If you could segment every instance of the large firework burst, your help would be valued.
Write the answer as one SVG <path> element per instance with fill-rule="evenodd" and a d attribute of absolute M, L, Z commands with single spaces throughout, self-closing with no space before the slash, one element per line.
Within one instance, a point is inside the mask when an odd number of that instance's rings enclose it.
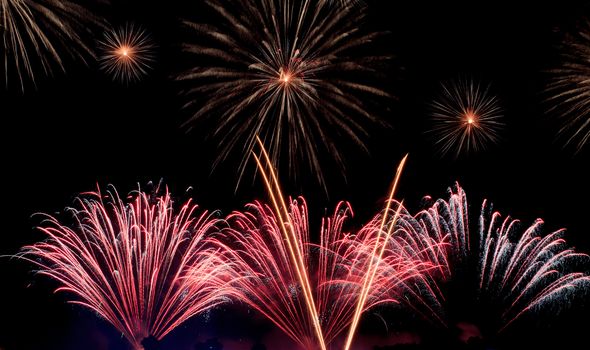
<path fill-rule="evenodd" d="M 105 196 L 98 192 L 79 199 L 79 209 L 72 209 L 74 223 L 70 226 L 62 224 L 55 217 L 48 217 L 41 229 L 48 237 L 47 241 L 24 247 L 21 255 L 40 267 L 39 273 L 50 277 L 59 283 L 58 291 L 66 292 L 72 297 L 71 302 L 90 308 L 111 323 L 128 339 L 135 349 L 142 349 L 141 341 L 150 335 L 159 339 L 190 317 L 211 308 L 225 300 L 228 265 L 216 251 L 210 247 L 206 235 L 215 229 L 217 220 L 206 212 L 196 215 L 197 206 L 190 201 L 184 204 L 178 212 L 174 210 L 169 192 L 161 196 L 152 196 L 142 192 L 136 193 L 128 203 L 123 202 L 114 189 Z"/>
<path fill-rule="evenodd" d="M 3 66 L 5 80 L 7 85 L 10 79 L 16 79 L 24 91 L 27 78 L 35 83 L 38 73 L 49 74 L 56 68 L 64 70 L 63 53 L 83 60 L 87 57 L 93 55 L 93 51 L 85 44 L 83 39 L 84 33 L 88 33 L 89 24 L 99 24 L 98 20 L 77 2 L 66 0 L 0 0 L 0 32 L 2 36 Z M 40 65 L 40 70 L 35 66 Z"/>
<path fill-rule="evenodd" d="M 359 299 L 366 288 L 367 294 L 361 306 L 361 313 L 381 303 L 399 303 L 402 296 L 401 291 L 407 290 L 414 280 L 422 278 L 422 273 L 433 266 L 430 261 L 423 261 L 414 249 L 418 248 L 394 237 L 387 240 L 377 234 L 383 231 L 378 220 L 373 221 L 356 233 L 346 233 L 343 226 L 352 213 L 347 203 L 338 204 L 333 215 L 324 219 L 320 233 L 320 244 L 312 243 L 309 238 L 308 211 L 304 199 L 290 201 L 289 209 L 290 223 L 296 238 L 293 242 L 285 241 L 281 222 L 270 206 L 257 202 L 249 205 L 245 212 L 236 212 L 227 219 L 232 226 L 224 232 L 225 250 L 235 265 L 237 275 L 242 277 L 235 282 L 235 294 L 238 299 L 248 304 L 269 319 L 305 349 L 326 347 L 353 322 Z M 377 245 L 380 251 L 382 245 L 387 246 L 380 255 L 372 250 Z M 365 281 L 368 272 L 374 274 L 369 286 Z M 312 300 L 315 311 L 310 311 L 306 298 Z M 305 274 L 309 285 L 301 284 L 301 274 Z M 315 322 L 319 323 L 320 329 L 315 329 Z M 295 260 L 301 257 L 301 262 Z"/>
<path fill-rule="evenodd" d="M 491 143 L 497 142 L 499 132 L 503 125 L 501 120 L 502 114 L 497 98 L 489 93 L 489 87 L 483 87 L 478 83 L 470 79 L 463 79 L 441 84 L 442 93 L 431 104 L 433 125 L 431 131 L 436 137 L 436 144 L 439 148 L 441 154 L 454 153 L 457 158 L 461 153 L 481 150 Z"/>
<path fill-rule="evenodd" d="M 197 66 L 181 74 L 178 79 L 186 81 L 191 99 L 185 106 L 197 109 L 188 123 L 192 125 L 203 118 L 215 118 L 213 134 L 222 141 L 217 164 L 234 151 L 239 155 L 249 154 L 255 143 L 255 136 L 259 135 L 268 149 L 274 165 L 278 165 L 280 159 L 285 159 L 292 174 L 301 173 L 304 166 L 314 173 L 320 183 L 324 185 L 318 153 L 324 149 L 342 166 L 341 148 L 335 141 L 335 136 L 342 136 L 363 147 L 364 126 L 366 121 L 378 121 L 365 109 L 367 97 L 388 96 L 384 91 L 374 86 L 377 64 L 388 58 L 367 55 L 367 44 L 379 37 L 379 33 L 364 33 L 358 28 L 364 17 L 363 7 L 311 0 L 251 0 L 241 1 L 206 1 L 215 19 L 214 24 L 186 23 L 195 35 L 195 39 L 185 45 L 185 52 L 196 56 Z M 243 157 L 238 177 L 243 175 L 248 157 Z"/>
<path fill-rule="evenodd" d="M 378 304 L 397 301 L 402 296 L 393 292 L 407 289 L 404 285 L 422 277 L 422 273 L 433 266 L 430 261 L 417 258 L 416 246 L 391 236 L 394 221 L 387 227 L 385 219 L 375 219 L 354 234 L 344 232 L 344 224 L 352 213 L 349 205 L 343 202 L 338 205 L 333 215 L 322 220 L 319 244 L 311 243 L 307 207 L 303 198 L 285 201 L 268 155 L 262 148 L 264 166 L 259 158 L 254 156 L 271 197 L 271 206 L 256 202 L 248 206 L 246 211 L 233 213 L 228 218 L 229 227 L 217 242 L 233 264 L 233 269 L 239 278 L 234 280 L 234 295 L 269 319 L 295 341 L 306 349 L 319 348 L 325 350 L 336 337 L 350 325 L 345 349 L 349 349 L 359 320 L 362 313 Z M 391 200 L 404 162 L 400 166 L 390 196 Z"/>
<path fill-rule="evenodd" d="M 590 54 L 590 22 L 586 18 L 579 26 L 576 32 L 570 34 L 565 37 L 560 47 L 561 60 L 559 66 L 549 71 L 551 79 L 546 89 L 547 96 L 546 101 L 549 106 L 548 112 L 560 114 L 562 121 L 558 134 L 565 139 L 565 144 L 574 146 L 579 151 L 587 143 L 590 138 L 590 63 L 587 58 Z"/>
<path fill-rule="evenodd" d="M 145 30 L 133 24 L 126 25 L 106 32 L 103 40 L 99 42 L 99 47 L 101 52 L 99 58 L 100 66 L 107 74 L 111 75 L 113 79 L 120 80 L 126 83 L 139 79 L 149 71 L 154 60 L 154 45 Z"/>

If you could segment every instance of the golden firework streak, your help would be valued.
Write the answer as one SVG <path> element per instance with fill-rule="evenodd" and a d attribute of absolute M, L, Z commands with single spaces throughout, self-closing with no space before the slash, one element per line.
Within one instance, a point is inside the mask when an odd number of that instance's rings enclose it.
<path fill-rule="evenodd" d="M 361 316 L 379 264 L 383 256 L 387 242 L 390 238 L 394 227 L 403 206 L 403 200 L 396 211 L 393 219 L 389 225 L 380 249 L 379 248 L 380 239 L 386 224 L 386 219 L 404 166 L 408 156 L 407 153 L 398 166 L 389 196 L 387 200 L 385 209 L 380 226 L 377 239 L 373 248 L 372 256 L 378 259 L 371 259 L 368 265 L 367 272 L 355 311 L 355 312 L 346 341 L 344 348 L 344 350 L 349 350 L 357 328 Z M 378 249 L 379 251 L 377 256 Z"/>
<path fill-rule="evenodd" d="M 263 144 L 258 136 L 255 137 L 261 149 L 262 156 L 268 168 L 268 174 L 259 157 L 253 153 L 253 156 L 262 175 L 267 190 L 270 196 L 275 211 L 281 222 L 281 228 L 286 240 L 291 258 L 304 293 L 305 301 L 312 318 L 313 327 L 318 338 L 321 350 L 326 350 L 326 346 L 315 301 L 313 295 L 304 259 L 302 255 L 302 251 L 303 247 L 299 247 L 298 242 L 284 197 L 283 197 L 280 185 L 268 154 L 265 149 Z"/>
<path fill-rule="evenodd" d="M 286 202 L 282 193 L 281 187 L 269 156 L 260 139 L 257 135 L 256 139 L 261 149 L 262 157 L 252 154 L 260 171 L 274 209 L 281 222 L 281 228 L 287 243 L 290 256 L 295 267 L 296 273 L 303 290 L 306 304 L 311 315 L 314 330 L 319 341 L 320 349 L 326 350 L 326 346 L 315 301 L 309 279 L 302 251 L 303 247 L 300 247 L 291 220 Z M 401 161 L 397 169 L 390 193 L 386 203 L 385 209 L 378 233 L 378 237 L 373 248 L 372 256 L 374 257 L 368 265 L 366 277 L 364 281 L 344 349 L 349 350 L 374 279 L 379 263 L 383 256 L 387 243 L 391 236 L 403 204 L 402 200 L 392 220 L 385 230 L 388 213 L 403 169 L 408 156 L 407 154 Z M 382 233 L 386 233 L 380 247 Z M 263 164 L 262 159 L 266 164 L 266 168 Z"/>

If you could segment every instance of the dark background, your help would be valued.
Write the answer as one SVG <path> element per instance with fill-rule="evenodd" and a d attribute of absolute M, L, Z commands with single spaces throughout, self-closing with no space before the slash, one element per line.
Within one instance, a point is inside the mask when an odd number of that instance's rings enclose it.
<path fill-rule="evenodd" d="M 374 128 L 368 142 L 369 154 L 351 153 L 347 160 L 347 182 L 335 171 L 328 171 L 328 197 L 302 168 L 298 184 L 282 178 L 288 194 L 306 196 L 315 228 L 321 216 L 340 200 L 350 200 L 356 213 L 352 226 L 359 226 L 380 208 L 399 160 L 409 151 L 410 155 L 398 193 L 416 211 L 424 194 L 440 197 L 457 180 L 467 192 L 473 224 L 483 198 L 491 199 L 497 209 L 529 223 L 539 216 L 545 219 L 547 232 L 566 226 L 568 242 L 582 251 L 590 252 L 588 221 L 590 186 L 590 152 L 586 149 L 576 155 L 555 137 L 559 123 L 545 112 L 543 89 L 548 80 L 545 72 L 558 62 L 555 47 L 588 11 L 588 4 L 581 1 L 529 2 L 502 1 L 432 4 L 420 1 L 401 2 L 368 0 L 368 28 L 389 32 L 378 48 L 394 55 L 393 68 L 385 73 L 386 88 L 398 98 L 383 105 L 380 116 L 390 122 L 391 129 Z M 178 197 L 193 196 L 202 207 L 226 213 L 266 194 L 259 181 L 249 179 L 235 192 L 235 163 L 231 159 L 212 173 L 210 165 L 216 157 L 216 142 L 202 138 L 206 130 L 187 131 L 179 126 L 191 115 L 180 107 L 185 101 L 173 76 L 190 66 L 190 59 L 180 54 L 180 44 L 191 36 L 178 25 L 181 18 L 199 20 L 199 1 L 153 2 L 130 0 L 113 2 L 113 6 L 99 9 L 112 22 L 119 25 L 128 21 L 143 25 L 157 44 L 157 60 L 150 75 L 128 86 L 109 80 L 92 61 L 88 67 L 73 63 L 67 65 L 67 73 L 40 79 L 37 89 L 28 88 L 23 96 L 16 88 L 0 91 L 2 134 L 2 191 L 5 201 L 1 212 L 0 255 L 8 255 L 43 238 L 33 227 L 40 221 L 31 215 L 38 212 L 55 213 L 72 204 L 76 194 L 113 183 L 122 194 L 137 188 L 137 184 L 163 180 Z M 56 284 L 34 276 L 27 263 L 3 257 L 0 261 L 0 349 L 125 349 L 125 341 L 107 324 L 86 310 L 65 303 L 65 295 L 51 293 Z M 428 104 L 436 94 L 441 81 L 468 75 L 491 85 L 506 112 L 500 143 L 482 152 L 458 158 L 440 157 L 432 139 L 424 132 L 429 129 Z M 491 343 L 505 347 L 522 343 L 538 346 L 570 346 L 586 340 L 589 327 L 587 299 L 557 318 L 549 312 L 544 319 L 530 319 Z M 211 336 L 247 342 L 275 329 L 261 320 L 255 321 L 244 311 L 228 306 L 182 325 L 165 340 L 166 349 L 189 349 L 191 342 Z M 388 328 L 420 334 L 423 339 L 439 336 L 445 339 L 455 335 L 396 321 L 394 315 L 388 318 Z M 361 327 L 362 337 L 385 336 L 384 323 L 371 313 Z"/>

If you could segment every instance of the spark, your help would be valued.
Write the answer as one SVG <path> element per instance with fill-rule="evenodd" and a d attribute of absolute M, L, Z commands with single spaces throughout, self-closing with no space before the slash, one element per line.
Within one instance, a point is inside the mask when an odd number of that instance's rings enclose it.
<path fill-rule="evenodd" d="M 285 84 L 287 84 L 291 82 L 292 78 L 291 74 L 287 71 L 283 70 L 282 69 L 279 78 L 279 80 L 283 82 Z"/>

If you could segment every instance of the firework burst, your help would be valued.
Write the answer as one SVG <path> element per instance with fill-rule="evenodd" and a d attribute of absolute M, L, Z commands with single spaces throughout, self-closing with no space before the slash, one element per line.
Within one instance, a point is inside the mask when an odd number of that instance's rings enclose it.
<path fill-rule="evenodd" d="M 519 228 L 518 221 L 507 217 L 503 220 L 498 212 L 491 212 L 491 207 L 484 201 L 480 217 L 479 276 L 479 288 L 483 298 L 496 307 L 501 307 L 502 312 L 501 317 L 503 321 L 500 332 L 524 314 L 558 302 L 563 304 L 567 300 L 566 296 L 570 293 L 590 287 L 590 276 L 574 270 L 575 263 L 581 260 L 588 261 L 589 255 L 576 252 L 568 246 L 563 238 L 564 230 L 555 231 L 546 235 L 542 234 L 542 220 L 537 219 L 534 224 L 524 230 Z"/>
<path fill-rule="evenodd" d="M 35 66 L 39 65 L 43 74 L 49 74 L 56 68 L 64 70 L 63 53 L 85 61 L 85 57 L 93 57 L 93 51 L 84 43 L 83 36 L 88 33 L 89 24 L 96 25 L 101 23 L 77 2 L 66 0 L 0 0 L 0 32 L 2 36 L 3 65 L 5 82 L 8 87 L 9 79 L 16 79 L 23 91 L 29 78 L 34 85 L 39 71 Z"/>
<path fill-rule="evenodd" d="M 414 311 L 445 326 L 448 322 L 448 300 L 452 297 L 450 284 L 460 281 L 462 293 L 471 288 L 461 299 L 464 304 L 472 293 L 478 308 L 491 307 L 485 310 L 486 322 L 497 331 L 502 331 L 525 314 L 556 303 L 564 304 L 567 294 L 590 287 L 590 277 L 575 270 L 576 262 L 587 259 L 587 255 L 579 253 L 568 247 L 563 238 L 563 230 L 545 235 L 541 234 L 541 219 L 525 230 L 518 229 L 518 222 L 509 217 L 503 220 L 498 212 L 493 213 L 485 200 L 479 219 L 479 236 L 475 246 L 470 245 L 467 205 L 465 192 L 457 185 L 450 193 L 449 200 L 439 200 L 431 207 L 413 216 L 404 211 L 397 221 L 399 234 L 413 241 L 434 240 L 441 243 L 437 249 L 424 249 L 424 258 L 439 266 L 424 274 L 424 278 L 415 281 L 406 292 L 406 304 Z M 474 280 L 478 281 L 474 286 L 466 287 Z"/>
<path fill-rule="evenodd" d="M 433 128 L 429 131 L 436 136 L 436 145 L 440 147 L 440 154 L 454 153 L 457 158 L 462 153 L 478 151 L 490 144 L 498 142 L 498 134 L 503 126 L 502 120 L 502 111 L 495 96 L 490 95 L 489 86 L 484 88 L 472 80 L 460 80 L 440 85 L 443 93 L 431 103 Z"/>
<path fill-rule="evenodd" d="M 590 62 L 586 59 L 590 54 L 590 23 L 587 18 L 580 25 L 577 31 L 565 37 L 560 48 L 561 62 L 558 67 L 550 71 L 551 79 L 546 89 L 547 96 L 546 101 L 550 106 L 547 112 L 559 114 L 562 118 L 562 125 L 557 133 L 565 139 L 565 144 L 574 146 L 579 152 L 590 138 L 590 100 L 589 96 L 590 90 Z"/>
<path fill-rule="evenodd" d="M 385 231 L 380 228 L 380 222 L 374 221 L 354 234 L 344 231 L 345 224 L 352 214 L 350 207 L 347 203 L 340 203 L 336 208 L 333 215 L 324 219 L 320 232 L 320 244 L 312 243 L 309 238 L 308 213 L 304 199 L 290 201 L 289 210 L 290 222 L 297 240 L 294 248 L 284 237 L 280 220 L 270 206 L 257 202 L 250 204 L 245 212 L 235 212 L 227 218 L 232 227 L 223 232 L 224 249 L 236 266 L 236 274 L 240 276 L 235 285 L 235 296 L 265 316 L 305 349 L 325 348 L 352 323 L 351 334 L 355 334 L 357 322 L 353 324 L 356 317 L 379 304 L 400 302 L 403 290 L 407 290 L 414 280 L 422 278 L 422 273 L 432 268 L 432 263 L 422 261 L 419 255 L 409 247 L 399 250 L 405 243 L 392 236 L 385 242 Z M 298 263 L 293 262 L 299 255 L 302 259 L 301 270 Z M 301 277 L 307 279 L 307 287 L 300 282 Z M 373 249 L 377 244 L 379 248 L 376 257 Z M 370 284 L 366 280 L 368 273 L 372 276 Z M 311 311 L 306 298 L 313 302 Z M 380 254 L 381 246 L 387 247 Z M 364 295 L 361 304 L 358 299 Z M 321 328 L 315 329 L 317 323 Z"/>
<path fill-rule="evenodd" d="M 229 266 L 216 251 L 210 247 L 206 235 L 215 230 L 217 220 L 205 212 L 196 216 L 197 206 L 190 201 L 184 204 L 178 212 L 174 210 L 169 192 L 161 196 L 154 196 L 141 192 L 136 193 L 128 203 L 123 202 L 114 189 L 105 196 L 98 192 L 79 199 L 79 209 L 72 209 L 74 225 L 66 226 L 53 217 L 48 217 L 41 229 L 48 237 L 47 241 L 24 247 L 21 256 L 39 266 L 39 273 L 56 280 L 60 285 L 56 291 L 66 292 L 73 297 L 71 302 L 85 306 L 106 319 L 128 339 L 135 349 L 142 349 L 141 341 L 149 336 L 160 339 L 188 318 L 211 308 L 226 300 L 226 286 Z"/>
<path fill-rule="evenodd" d="M 378 74 L 375 68 L 388 57 L 366 56 L 367 44 L 379 37 L 378 33 L 363 34 L 359 27 L 364 18 L 362 6 L 350 6 L 322 1 L 301 1 L 251 0 L 241 1 L 206 1 L 217 20 L 215 24 L 185 23 L 195 34 L 195 41 L 184 46 L 186 52 L 197 57 L 198 66 L 181 74 L 178 79 L 187 82 L 189 96 L 193 97 L 185 107 L 198 109 L 187 123 L 192 125 L 203 118 L 215 118 L 213 136 L 222 137 L 221 150 L 216 165 L 233 152 L 248 154 L 255 144 L 256 134 L 261 137 L 270 154 L 274 165 L 278 167 L 279 159 L 285 159 L 291 174 L 300 173 L 302 166 L 308 167 L 315 175 L 320 183 L 325 186 L 321 170 L 319 155 L 322 150 L 333 156 L 339 165 L 343 164 L 340 148 L 335 142 L 334 136 L 344 136 L 363 148 L 364 124 L 379 121 L 368 113 L 364 101 L 377 96 L 388 97 L 386 93 L 371 83 Z M 242 178 L 248 157 L 244 157 L 238 175 Z"/>
<path fill-rule="evenodd" d="M 311 243 L 307 207 L 304 199 L 285 201 L 272 167 L 266 172 L 259 158 L 255 156 L 271 198 L 272 206 L 257 202 L 250 204 L 245 212 L 235 212 L 227 218 L 229 226 L 218 241 L 230 260 L 234 263 L 236 275 L 241 276 L 235 283 L 234 295 L 269 319 L 290 337 L 305 349 L 326 348 L 350 325 L 346 348 L 349 348 L 359 320 L 362 313 L 378 304 L 396 302 L 400 294 L 394 294 L 392 290 L 405 290 L 401 286 L 421 276 L 423 271 L 432 268 L 432 264 L 416 258 L 416 254 L 407 253 L 412 249 L 401 250 L 396 249 L 404 243 L 391 236 L 391 225 L 385 226 L 386 220 L 373 220 L 355 233 L 347 233 L 344 229 L 345 223 L 352 214 L 349 204 L 342 202 L 336 208 L 333 215 L 323 219 L 320 234 L 320 244 Z M 270 167 L 270 159 L 263 149 L 263 159 Z"/>
<path fill-rule="evenodd" d="M 148 73 L 154 60 L 154 46 L 149 36 L 143 29 L 132 24 L 127 24 L 125 26 L 106 32 L 103 40 L 99 42 L 101 54 L 99 58 L 100 67 L 115 80 L 119 80 L 125 83 L 139 80 Z"/>

